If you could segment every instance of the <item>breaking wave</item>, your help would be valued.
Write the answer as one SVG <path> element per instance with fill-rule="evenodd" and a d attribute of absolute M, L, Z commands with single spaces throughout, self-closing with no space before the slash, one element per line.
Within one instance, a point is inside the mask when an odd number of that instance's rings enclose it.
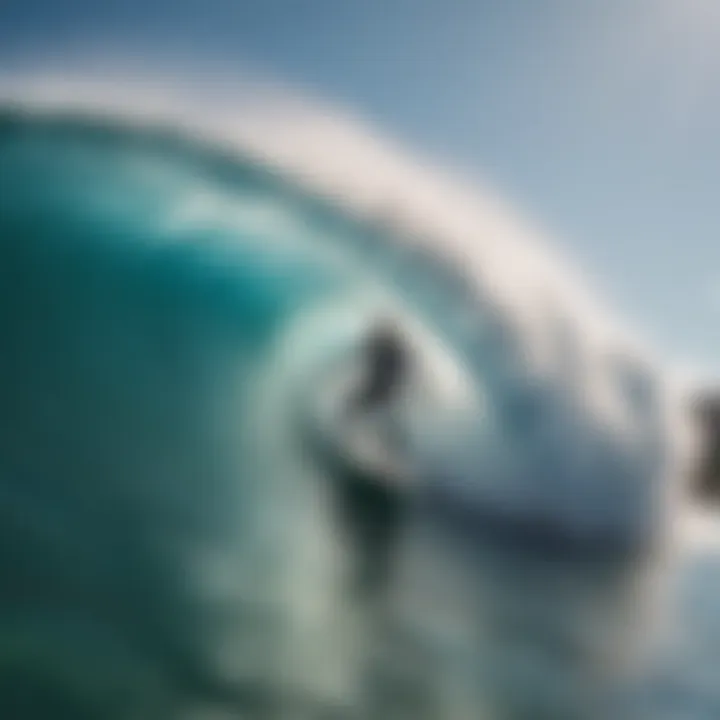
<path fill-rule="evenodd" d="M 410 568 L 430 527 L 443 526 L 442 542 L 430 531 L 443 573 L 457 554 L 448 526 L 466 548 L 502 544 L 546 560 L 554 554 L 603 557 L 605 591 L 612 561 L 662 546 L 677 488 L 677 426 L 672 393 L 658 369 L 601 316 L 551 259 L 493 205 L 456 195 L 369 140 L 355 156 L 335 125 L 303 137 L 303 111 L 287 117 L 284 134 L 276 106 L 266 122 L 250 106 L 220 126 L 201 122 L 191 108 L 139 117 L 77 86 L 52 101 L 33 95 L 31 82 L 0 110 L 0 334 L 6 351 L 0 359 L 2 538 L 2 623 L 40 665 L 57 650 L 32 650 L 40 616 L 63 644 L 61 628 L 75 627 L 72 652 L 87 677 L 120 678 L 134 693 L 152 694 L 162 708 L 169 684 L 189 695 L 222 694 L 231 685 L 250 707 L 269 676 L 313 696 L 348 697 L 354 692 L 345 651 L 329 650 L 338 596 L 318 589 L 336 586 L 348 559 L 326 539 L 324 482 L 340 472 L 329 454 L 312 457 L 302 427 L 313 398 L 332 391 L 326 371 L 329 362 L 362 363 L 361 342 L 378 316 L 397 319 L 418 373 L 408 397 L 406 462 L 434 512 L 408 553 Z M 508 588 L 505 575 L 458 591 L 453 602 L 479 595 L 496 612 L 528 582 L 524 558 Z M 94 648 L 112 642 L 115 666 L 103 675 Z M 345 618 L 335 642 L 353 647 Z M 593 588 L 601 575 L 585 568 Z M 245 620 L 228 619 L 241 605 Z"/>

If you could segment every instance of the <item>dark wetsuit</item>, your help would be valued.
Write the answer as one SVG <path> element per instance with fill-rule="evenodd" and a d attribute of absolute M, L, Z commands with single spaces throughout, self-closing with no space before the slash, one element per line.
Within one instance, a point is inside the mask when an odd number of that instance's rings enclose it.
<path fill-rule="evenodd" d="M 353 400 L 353 410 L 368 410 L 383 406 L 393 399 L 406 376 L 408 368 L 408 363 L 404 346 L 400 337 L 391 327 L 381 326 L 375 330 L 371 336 L 366 349 L 368 360 L 368 371 L 364 383 Z"/>
<path fill-rule="evenodd" d="M 401 529 L 406 499 L 393 485 L 382 478 L 348 478 L 341 485 L 338 498 L 345 524 L 357 544 L 360 560 L 356 589 L 363 594 L 377 592 L 383 587 L 392 566 L 397 537 Z M 361 385 L 352 398 L 349 409 L 352 414 L 390 409 L 390 422 L 383 425 L 383 437 L 397 450 L 402 447 L 403 436 L 401 428 L 392 419 L 392 404 L 399 394 L 409 369 L 408 357 L 401 338 L 391 326 L 381 325 L 374 330 L 366 346 L 366 372 Z"/>

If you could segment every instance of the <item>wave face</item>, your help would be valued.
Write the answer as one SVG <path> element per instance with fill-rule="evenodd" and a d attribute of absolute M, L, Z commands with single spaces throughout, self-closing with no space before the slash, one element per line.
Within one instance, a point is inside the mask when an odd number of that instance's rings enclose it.
<path fill-rule="evenodd" d="M 15 106 L 0 113 L 0 373 L 1 413 L 0 693 L 14 718 L 54 717 L 201 718 L 223 710 L 244 717 L 473 718 L 483 711 L 504 718 L 588 718 L 609 700 L 618 669 L 632 658 L 648 613 L 647 589 L 661 563 L 671 452 L 662 385 L 647 364 L 611 344 L 584 344 L 583 326 L 568 313 L 531 323 L 478 275 L 468 278 L 441 245 L 416 245 L 388 222 L 374 222 L 248 155 L 167 129 L 64 113 L 30 112 Z M 420 378 L 409 391 L 405 455 L 414 483 L 400 495 L 374 470 L 357 479 L 346 456 L 306 440 L 307 407 L 326 391 L 329 364 L 362 362 L 358 348 L 374 318 L 390 315 L 401 324 Z M 390 572 L 371 597 L 352 590 L 354 574 L 363 562 L 380 562 L 378 553 L 391 557 Z M 338 497 L 350 481 L 378 490 L 369 510 L 352 493 L 343 515 Z M 347 514 L 363 516 L 374 532 L 360 533 Z"/>

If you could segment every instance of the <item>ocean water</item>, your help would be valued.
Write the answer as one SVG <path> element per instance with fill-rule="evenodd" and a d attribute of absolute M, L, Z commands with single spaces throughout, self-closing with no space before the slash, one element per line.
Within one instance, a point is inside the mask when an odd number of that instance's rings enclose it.
<path fill-rule="evenodd" d="M 443 243 L 417 248 L 389 223 L 370 220 L 251 155 L 177 130 L 79 114 L 29 111 L 16 104 L 0 113 L 0 514 L 0 708 L 8 718 L 510 718 L 715 718 L 720 712 L 719 558 L 713 550 L 676 551 L 669 527 L 671 441 L 660 382 L 639 360 L 582 346 L 582 325 L 541 326 L 552 351 L 544 361 L 527 328 L 495 303 L 492 288 L 462 273 L 463 261 L 448 264 Z M 389 482 L 383 466 L 358 459 L 348 434 L 314 424 L 316 403 L 341 392 L 331 378 L 362 366 L 361 343 L 374 320 L 392 316 L 412 355 L 414 372 L 400 417 L 405 485 Z M 666 611 L 664 599 L 678 596 L 679 614 Z M 374 583 L 362 584 L 369 567 Z"/>

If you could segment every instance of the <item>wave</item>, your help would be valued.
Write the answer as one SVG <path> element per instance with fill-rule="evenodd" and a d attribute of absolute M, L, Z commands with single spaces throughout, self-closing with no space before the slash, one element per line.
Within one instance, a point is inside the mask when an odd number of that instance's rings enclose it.
<path fill-rule="evenodd" d="M 678 500 L 679 410 L 664 373 L 599 312 L 578 285 L 493 203 L 451 189 L 370 138 L 343 125 L 310 123 L 304 106 L 262 117 L 257 108 L 202 121 L 198 109 L 155 98 L 153 113 L 138 114 L 116 86 L 29 82 L 0 83 L 5 103 L 0 110 L 0 335 L 8 351 L 0 361 L 3 425 L 0 449 L 3 496 L 2 548 L 20 548 L 21 564 L 9 549 L 2 560 L 3 618 L 13 617 L 14 633 L 35 638 L 36 614 L 65 618 L 87 642 L 77 646 L 81 664 L 95 657 L 96 623 L 115 628 L 116 658 L 131 656 L 121 673 L 135 692 L 222 695 L 232 687 L 242 708 L 271 702 L 268 677 L 302 697 L 321 698 L 330 705 L 357 702 L 357 655 L 368 651 L 352 628 L 367 627 L 366 608 L 349 599 L 347 612 L 337 613 L 339 587 L 356 550 L 334 526 L 331 508 L 348 448 L 311 443 L 302 428 L 313 399 L 328 391 L 328 362 L 362 363 L 361 343 L 377 317 L 394 317 L 412 354 L 417 376 L 409 394 L 407 460 L 420 489 L 410 536 L 396 588 L 405 618 L 420 614 L 420 635 L 432 635 L 437 660 L 439 636 L 486 627 L 481 656 L 468 636 L 454 640 L 457 657 L 472 651 L 476 677 L 495 664 L 493 691 L 470 680 L 458 690 L 455 672 L 433 666 L 433 685 L 476 706 L 497 694 L 517 718 L 541 696 L 514 699 L 499 668 L 520 672 L 517 651 L 508 660 L 507 617 L 526 615 L 528 591 L 542 606 L 542 622 L 526 629 L 530 639 L 564 632 L 564 611 L 595 607 L 586 594 L 626 598 L 629 550 L 662 547 Z M 571 647 L 579 675 L 543 676 L 541 695 L 565 695 L 570 685 L 587 690 L 598 666 L 585 641 Z M 609 602 L 593 610 L 608 637 L 625 628 Z M 448 611 L 435 608 L 434 590 L 409 591 L 414 584 L 452 587 Z M 602 573 L 583 551 L 603 547 Z M 32 652 L 32 664 L 54 662 L 43 648 Z M 482 556 L 485 572 L 468 571 Z M 507 547 L 500 557 L 481 549 Z M 143 682 L 131 679 L 146 665 Z"/>

